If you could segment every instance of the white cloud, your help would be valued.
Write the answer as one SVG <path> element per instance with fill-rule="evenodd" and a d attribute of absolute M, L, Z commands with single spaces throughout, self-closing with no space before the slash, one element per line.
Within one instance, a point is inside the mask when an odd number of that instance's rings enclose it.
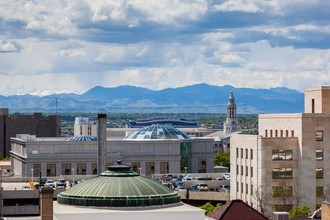
<path fill-rule="evenodd" d="M 197 83 L 207 83 L 215 85 L 223 85 L 228 84 L 239 87 L 252 87 L 265 88 L 279 86 L 288 86 L 302 91 L 306 86 L 321 84 L 330 78 L 330 60 L 328 39 L 330 34 L 330 27 L 326 21 L 330 18 L 326 12 L 328 1 L 314 0 L 299 0 L 295 1 L 281 0 L 231 0 L 211 1 L 203 0 L 185 1 L 123 0 L 114 1 L 94 0 L 65 0 L 51 1 L 35 0 L 33 1 L 0 1 L 1 38 L 0 43 L 0 80 L 4 86 L 0 90 L 0 94 L 11 94 L 35 92 L 39 94 L 47 94 L 51 91 L 73 91 L 83 92 L 96 85 L 113 86 L 127 84 L 156 89 L 189 85 Z M 315 13 L 319 9 L 320 13 Z"/>
<path fill-rule="evenodd" d="M 255 13 L 259 12 L 263 12 L 263 9 L 258 6 L 258 1 L 237 0 L 236 0 L 230 0 L 218 5 L 214 5 L 213 7 L 216 11 L 229 12 L 235 11 L 246 12 Z"/>
<path fill-rule="evenodd" d="M 10 42 L 5 42 L 0 39 L 0 52 L 16 52 L 18 50 L 14 44 Z"/>

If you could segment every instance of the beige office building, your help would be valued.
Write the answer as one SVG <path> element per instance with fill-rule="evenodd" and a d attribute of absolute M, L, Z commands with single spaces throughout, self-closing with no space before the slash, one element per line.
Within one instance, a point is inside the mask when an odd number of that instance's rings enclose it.
<path fill-rule="evenodd" d="M 292 207 L 292 206 L 305 204 L 309 206 L 312 211 L 320 206 L 330 188 L 330 144 L 330 86 L 324 86 L 305 90 L 305 109 L 304 113 L 291 114 L 259 114 L 259 135 L 246 135 L 240 134 L 232 136 L 231 141 L 231 199 L 241 199 L 255 208 L 265 208 L 268 213 L 272 211 L 283 211 Z M 262 204 L 256 200 L 261 195 L 263 201 Z"/>

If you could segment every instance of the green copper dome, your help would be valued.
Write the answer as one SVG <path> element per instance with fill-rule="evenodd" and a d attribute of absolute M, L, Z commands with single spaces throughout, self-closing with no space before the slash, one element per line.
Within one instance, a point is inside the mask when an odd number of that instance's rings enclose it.
<path fill-rule="evenodd" d="M 129 166 L 122 165 L 119 163 L 108 168 L 109 170 L 102 173 L 98 176 L 84 181 L 61 193 L 57 197 L 57 202 L 61 204 L 84 206 L 111 207 L 132 207 L 153 206 L 157 206 L 180 203 L 180 195 L 170 189 L 155 181 L 142 176 L 130 170 Z"/>

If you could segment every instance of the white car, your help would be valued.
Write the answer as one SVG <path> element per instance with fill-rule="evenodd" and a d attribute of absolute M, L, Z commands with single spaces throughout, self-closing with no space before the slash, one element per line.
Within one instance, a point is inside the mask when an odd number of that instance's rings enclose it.
<path fill-rule="evenodd" d="M 183 177 L 182 181 L 192 181 L 193 179 L 193 177 L 189 176 L 185 176 L 187 177 Z"/>
<path fill-rule="evenodd" d="M 24 185 L 22 188 L 22 190 L 31 190 L 31 189 L 28 185 Z"/>
<path fill-rule="evenodd" d="M 200 191 L 208 191 L 208 185 L 205 183 L 199 183 L 197 186 L 197 190 Z"/>
<path fill-rule="evenodd" d="M 47 180 L 45 184 L 46 187 L 54 187 L 54 183 L 53 180 Z"/>
<path fill-rule="evenodd" d="M 66 189 L 66 185 L 65 184 L 61 182 L 57 182 L 56 187 L 56 189 Z"/>
<path fill-rule="evenodd" d="M 230 174 L 228 172 L 227 174 L 223 174 L 223 178 L 226 180 L 230 180 Z"/>

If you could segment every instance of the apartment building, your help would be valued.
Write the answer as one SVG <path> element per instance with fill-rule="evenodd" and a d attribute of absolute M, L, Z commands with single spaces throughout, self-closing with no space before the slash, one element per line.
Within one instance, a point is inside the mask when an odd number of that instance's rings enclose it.
<path fill-rule="evenodd" d="M 267 213 L 274 211 L 286 211 L 293 206 L 305 204 L 309 206 L 311 210 L 315 210 L 320 207 L 321 203 L 328 195 L 330 191 L 330 163 L 326 162 L 330 160 L 330 85 L 305 90 L 305 108 L 304 113 L 286 114 L 259 114 L 259 135 L 247 135 L 239 134 L 231 137 L 231 199 L 241 199 L 260 211 L 261 208 Z"/>

